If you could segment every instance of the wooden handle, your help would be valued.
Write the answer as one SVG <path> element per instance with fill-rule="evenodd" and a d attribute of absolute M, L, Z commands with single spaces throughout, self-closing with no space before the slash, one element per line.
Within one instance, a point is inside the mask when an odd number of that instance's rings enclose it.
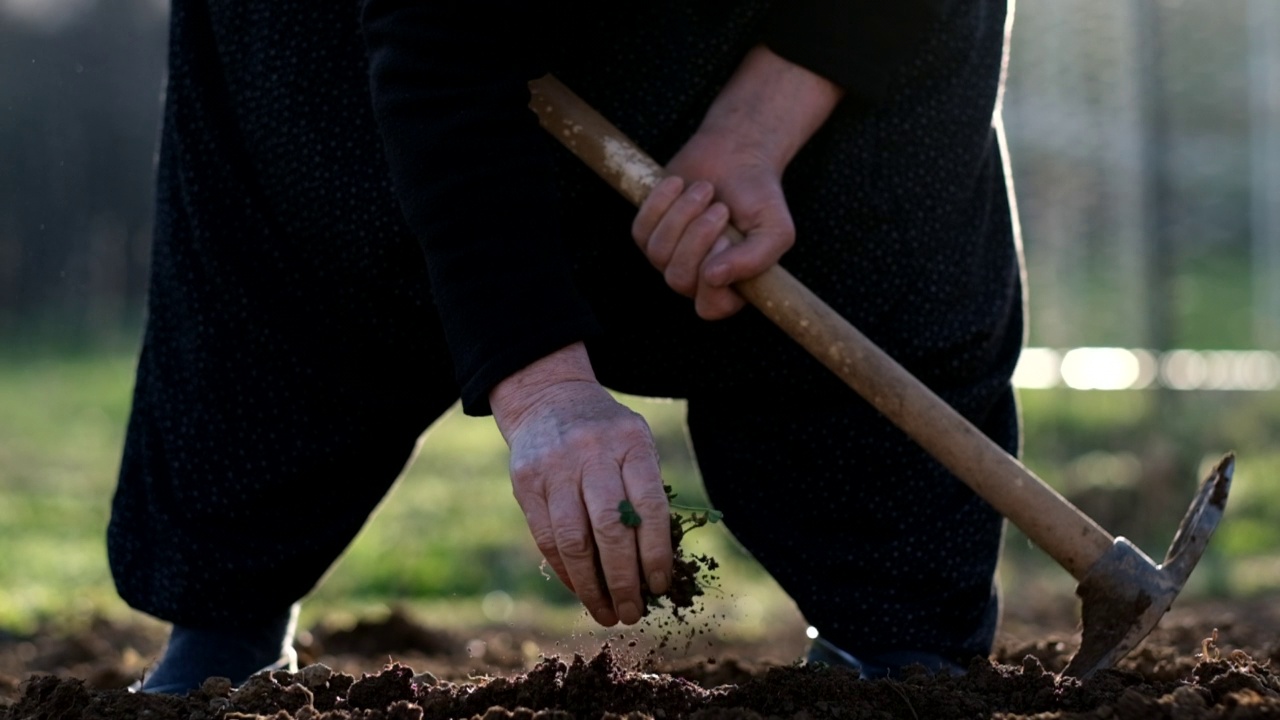
<path fill-rule="evenodd" d="M 737 291 L 1010 521 L 1078 580 L 1112 546 L 1114 538 L 970 423 L 779 265 L 761 275 L 734 285 Z M 545 128 L 635 205 L 639 205 L 664 174 L 664 170 L 615 127 L 551 75 L 531 82 L 531 106 Z"/>

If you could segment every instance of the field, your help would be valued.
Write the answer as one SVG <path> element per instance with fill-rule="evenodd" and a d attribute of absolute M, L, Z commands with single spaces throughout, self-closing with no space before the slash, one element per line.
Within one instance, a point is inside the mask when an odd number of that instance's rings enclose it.
<path fill-rule="evenodd" d="M 961 679 L 906 678 L 895 682 L 856 682 L 844 671 L 794 666 L 804 649 L 804 623 L 788 600 L 719 526 L 699 531 L 694 550 L 712 553 L 726 566 L 699 623 L 682 630 L 659 651 L 656 625 L 625 633 L 596 629 L 557 582 L 546 580 L 506 482 L 506 452 L 490 422 L 453 414 L 428 433 L 420 456 L 373 520 L 303 609 L 302 660 L 318 661 L 357 680 L 394 660 L 441 679 L 440 685 L 411 685 L 412 672 L 394 668 L 351 686 L 341 675 L 321 681 L 315 672 L 227 697 L 227 687 L 181 700 L 139 698 L 116 691 L 139 676 L 161 647 L 163 628 L 125 608 L 112 591 L 102 540 L 128 405 L 133 358 L 127 350 L 0 352 L 0 673 L 0 718 L 148 717 L 418 717 L 484 715 L 489 705 L 565 710 L 580 718 L 638 711 L 646 717 L 944 717 L 1280 717 L 1280 685 L 1266 663 L 1280 657 L 1280 558 L 1280 486 L 1268 480 L 1280 473 L 1280 401 L 1266 394 L 1036 391 L 1022 394 L 1029 465 L 1112 531 L 1133 538 L 1151 554 L 1161 554 L 1205 464 L 1231 448 L 1242 458 L 1226 521 L 1175 610 L 1119 671 L 1082 685 L 1054 676 L 1074 649 L 1075 605 L 1070 578 L 1014 532 L 1010 532 L 1001 571 L 1007 610 L 997 653 Z M 696 499 L 701 490 L 682 437 L 680 404 L 629 400 L 655 427 L 668 478 L 684 496 Z"/>

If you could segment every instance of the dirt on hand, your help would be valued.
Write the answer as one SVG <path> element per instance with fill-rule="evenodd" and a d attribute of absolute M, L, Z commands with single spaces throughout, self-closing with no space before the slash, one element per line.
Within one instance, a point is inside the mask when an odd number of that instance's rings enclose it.
<path fill-rule="evenodd" d="M 673 552 L 673 564 L 669 587 L 663 595 L 652 593 L 646 581 L 641 591 L 647 614 L 669 614 L 674 624 L 684 624 L 687 620 L 686 613 L 698 611 L 698 598 L 705 594 L 705 590 L 716 585 L 719 577 L 714 574 L 719 568 L 719 562 L 709 555 L 689 553 L 683 543 L 688 531 L 720 521 L 722 514 L 710 508 L 689 508 L 687 512 L 677 512 L 684 506 L 674 506 L 669 516 L 671 545 Z M 629 503 L 624 501 L 619 508 L 623 516 L 623 524 L 633 527 L 639 526 L 640 518 Z M 663 485 L 669 503 L 679 497 L 670 485 Z"/>
<path fill-rule="evenodd" d="M 1216 602 L 1175 609 L 1148 640 L 1115 668 L 1083 681 L 1059 676 L 1078 640 L 1060 618 L 1010 617 L 991 658 L 974 658 L 963 677 L 933 676 L 921 670 L 895 680 L 865 681 L 847 669 L 800 663 L 799 627 L 787 625 L 786 634 L 751 645 L 716 640 L 713 654 L 663 654 L 623 636 L 604 643 L 593 637 L 575 652 L 551 654 L 530 651 L 544 641 L 532 630 L 497 628 L 471 632 L 427 628 L 401 612 L 336 631 L 316 629 L 299 637 L 304 666 L 298 673 L 260 674 L 238 689 L 217 678 L 185 697 L 136 694 L 121 687 L 138 674 L 137 663 L 159 650 L 154 632 L 102 622 L 70 635 L 47 634 L 25 638 L 0 637 L 0 720 L 58 719 L 347 720 L 421 720 L 425 718 L 658 718 L 999 718 L 1003 720 L 1073 718 L 1127 719 L 1280 718 L 1280 680 L 1273 665 L 1280 659 L 1280 605 L 1274 598 L 1248 602 Z M 98 665 L 87 656 L 100 653 Z"/>

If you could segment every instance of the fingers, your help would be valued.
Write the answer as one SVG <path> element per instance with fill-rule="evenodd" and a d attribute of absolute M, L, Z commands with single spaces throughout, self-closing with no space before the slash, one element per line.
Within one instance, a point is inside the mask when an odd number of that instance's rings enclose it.
<path fill-rule="evenodd" d="M 745 237 L 743 241 L 735 244 L 723 236 L 717 239 L 708 252 L 700 267 L 695 298 L 695 309 L 700 317 L 711 320 L 721 319 L 732 315 L 745 306 L 745 300 L 731 287 L 734 283 L 756 277 L 778 263 L 781 258 L 795 243 L 795 228 L 788 209 L 779 195 L 772 200 L 766 200 L 756 205 L 757 214 L 744 222 Z"/>
<path fill-rule="evenodd" d="M 642 589 L 647 585 L 651 593 L 662 594 L 668 589 L 672 563 L 668 505 L 660 473 L 657 455 L 648 426 L 639 416 L 634 416 L 638 422 L 619 429 L 617 435 L 622 451 L 614 462 L 592 462 L 585 467 L 581 495 L 587 509 L 603 575 L 616 617 L 624 624 L 633 624 L 641 619 L 645 611 Z M 619 504 L 627 500 L 641 518 L 638 528 L 622 523 Z"/>
<path fill-rule="evenodd" d="M 517 491 L 515 495 L 518 503 L 524 513 L 527 523 L 537 547 L 562 583 L 573 592 L 574 587 L 564 563 L 559 553 L 553 528 L 545 499 L 542 495 Z"/>
<path fill-rule="evenodd" d="M 597 561 L 598 550 L 604 569 L 609 567 L 608 555 L 620 551 L 612 537 L 604 536 L 605 543 L 598 546 L 596 538 L 602 534 L 594 527 L 601 510 L 595 506 L 588 493 L 592 478 L 584 477 L 580 493 L 578 483 L 560 483 L 549 489 L 548 506 L 555 539 L 556 550 L 563 562 L 575 593 L 593 618 L 603 626 L 612 626 L 619 620 L 614 601 L 601 579 L 608 580 L 607 572 L 603 579 Z M 624 529 L 619 520 L 615 517 L 614 524 Z M 636 617 L 629 622 L 635 622 L 639 616 L 636 610 Z"/>
<path fill-rule="evenodd" d="M 637 552 L 635 530 L 622 523 L 618 506 L 626 498 L 617 465 L 611 463 L 606 465 L 597 465 L 589 469 L 582 485 L 583 497 L 591 522 L 591 528 L 600 559 L 600 568 L 607 586 L 606 595 L 600 598 L 601 602 L 612 602 L 610 609 L 623 624 L 637 623 L 643 614 L 643 601 L 641 595 L 640 569 Z"/>
<path fill-rule="evenodd" d="M 672 174 L 658 183 L 638 212 L 632 228 L 633 236 L 652 264 L 663 272 L 667 284 L 676 291 L 695 300 L 697 315 L 713 321 L 736 314 L 746 303 L 731 287 L 734 283 L 758 276 L 776 263 L 795 243 L 795 228 L 777 175 L 766 168 L 750 167 L 714 185 L 704 179 L 689 183 Z M 733 245 L 725 236 L 731 218 L 745 234 L 742 242 Z"/>
<path fill-rule="evenodd" d="M 704 264 L 702 274 L 704 281 L 699 283 L 695 298 L 695 309 L 699 317 L 708 320 L 717 320 L 729 317 L 742 309 L 746 303 L 745 299 L 728 285 L 737 279 L 731 274 L 726 277 L 723 273 L 717 273 L 717 280 L 714 284 L 706 281 L 708 277 L 707 266 L 720 262 L 720 257 L 733 246 L 728 237 L 721 236 L 713 246 Z"/>
<path fill-rule="evenodd" d="M 619 618 L 597 562 L 597 548 L 588 511 L 584 506 L 577 482 L 549 484 L 543 493 L 535 490 L 515 493 L 523 511 L 536 545 L 558 577 L 577 596 L 594 619 L 602 625 L 611 626 L 617 623 Z M 629 622 L 638 620 L 638 615 Z"/>
<path fill-rule="evenodd" d="M 633 237 L 654 266 L 665 273 L 668 285 L 688 297 L 693 297 L 697 288 L 699 267 L 706 254 L 727 225 L 730 213 L 724 203 L 713 203 L 714 187 L 708 182 L 699 180 L 685 188 L 683 180 L 676 176 L 668 176 L 656 186 L 639 210 L 632 226 Z"/>
<path fill-rule="evenodd" d="M 686 218 L 676 216 L 674 207 L 655 232 L 654 241 L 650 247 L 657 247 L 658 251 L 653 251 L 651 259 L 663 252 L 667 262 L 661 268 L 668 285 L 685 296 L 694 297 L 698 289 L 700 269 L 712 248 L 727 227 L 730 215 L 728 207 L 722 203 L 715 203 L 687 220 L 686 224 L 680 225 Z"/>
<path fill-rule="evenodd" d="M 726 243 L 720 246 L 722 251 L 710 253 L 701 268 L 702 281 L 714 287 L 726 287 L 734 282 L 756 276 L 778 263 L 781 258 L 795 244 L 795 227 L 789 211 L 780 198 L 769 203 L 757 206 L 757 213 L 754 220 L 748 218 L 739 229 L 744 232 L 744 241 L 736 244 Z"/>
<path fill-rule="evenodd" d="M 651 236 L 659 223 L 671 206 L 684 191 L 684 182 L 681 177 L 672 175 L 661 180 L 650 192 L 638 210 L 632 226 L 632 236 L 642 250 L 646 250 Z"/>
<path fill-rule="evenodd" d="M 664 594 L 669 588 L 672 571 L 673 551 L 671 541 L 669 504 L 663 488 L 656 457 L 652 453 L 646 454 L 636 453 L 625 458 L 621 469 L 622 481 L 627 497 L 642 519 L 639 527 L 634 530 L 644 582 L 653 594 Z"/>

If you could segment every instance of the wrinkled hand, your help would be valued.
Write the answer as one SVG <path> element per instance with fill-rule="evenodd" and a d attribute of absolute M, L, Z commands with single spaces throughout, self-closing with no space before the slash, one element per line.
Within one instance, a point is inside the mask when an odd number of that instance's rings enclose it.
<path fill-rule="evenodd" d="M 725 137 L 699 133 L 692 138 L 667 166 L 668 176 L 655 187 L 640 208 L 632 227 L 633 236 L 652 264 L 663 273 L 668 285 L 683 295 L 693 298 L 698 315 L 711 321 L 734 315 L 746 302 L 729 286 L 737 281 L 755 277 L 776 263 L 795 242 L 795 229 L 781 186 L 781 170 L 750 148 L 734 147 Z M 724 232 L 730 222 L 744 234 L 744 241 L 734 246 Z"/>
<path fill-rule="evenodd" d="M 652 436 L 645 419 L 617 402 L 596 380 L 581 344 L 574 344 L 533 364 L 496 385 L 490 397 L 495 418 L 511 452 L 510 468 L 514 494 L 524 513 L 536 544 L 559 578 L 576 594 L 595 620 L 605 626 L 636 623 L 643 615 L 642 584 L 658 595 L 667 591 L 672 565 L 669 513 Z M 642 519 L 636 529 L 622 524 L 618 504 L 628 499 Z"/>
<path fill-rule="evenodd" d="M 828 80 L 777 55 L 764 46 L 753 47 L 709 109 L 696 133 L 667 165 L 668 177 L 659 183 L 642 204 L 631 229 L 636 242 L 674 290 L 694 299 L 696 312 L 709 321 L 731 316 L 746 304 L 730 285 L 759 275 L 777 262 L 795 242 L 795 229 L 780 180 L 791 159 L 825 121 L 843 95 L 843 90 Z M 722 233 L 730 223 L 743 233 L 744 241 L 736 246 Z"/>

